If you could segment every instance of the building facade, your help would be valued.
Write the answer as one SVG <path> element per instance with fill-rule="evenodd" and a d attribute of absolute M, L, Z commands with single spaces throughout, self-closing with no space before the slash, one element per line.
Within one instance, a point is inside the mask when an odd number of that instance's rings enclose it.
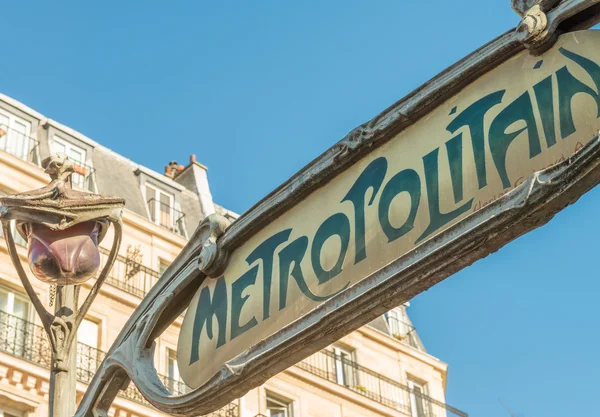
<path fill-rule="evenodd" d="M 92 192 L 126 198 L 126 208 L 123 215 L 124 231 L 121 253 L 78 333 L 77 361 L 78 397 L 82 395 L 104 355 L 140 301 L 182 249 L 200 221 L 215 211 L 233 220 L 239 216 L 213 202 L 207 176 L 207 169 L 192 156 L 186 167 L 170 162 L 163 173 L 154 172 L 114 152 L 76 131 L 39 113 L 16 100 L 0 94 L 0 196 L 43 187 L 50 180 L 41 167 L 41 161 L 52 153 L 64 153 L 75 162 L 74 186 Z M 467 416 L 445 403 L 447 365 L 427 353 L 407 315 L 407 305 L 403 305 L 276 376 L 238 400 L 211 415 L 225 417 L 356 417 L 385 416 L 396 417 Z M 0 241 L 0 417 L 47 416 L 50 349 L 46 336 L 14 270 L 3 237 Z M 165 385 L 175 395 L 183 393 L 188 389 L 179 377 L 176 359 L 176 347 L 182 316 L 157 340 L 155 366 Z M 166 415 L 151 407 L 131 383 L 117 398 L 111 411 L 113 416 L 124 417 Z M 49 310 L 53 310 L 53 291 L 49 286 L 31 278 L 36 291 Z M 27 243 L 17 235 L 18 252 L 22 262 L 27 262 Z M 101 256 L 106 259 L 112 236 L 110 232 L 101 245 Z M 92 287 L 89 282 L 83 285 L 83 293 Z"/>

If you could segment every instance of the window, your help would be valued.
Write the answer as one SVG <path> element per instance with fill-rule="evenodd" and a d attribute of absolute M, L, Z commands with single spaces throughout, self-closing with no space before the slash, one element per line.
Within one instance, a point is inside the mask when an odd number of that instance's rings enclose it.
<path fill-rule="evenodd" d="M 86 188 L 86 181 L 90 173 L 89 168 L 85 165 L 86 157 L 86 152 L 85 150 L 70 143 L 60 138 L 55 135 L 53 141 L 52 149 L 53 153 L 61 153 L 66 155 L 69 159 L 75 163 L 75 172 L 72 176 L 73 185 L 82 188 Z"/>
<path fill-rule="evenodd" d="M 171 349 L 167 349 L 167 375 L 168 377 L 167 386 L 173 394 L 178 395 L 183 394 L 187 392 L 186 386 L 180 376 L 177 361 L 177 355 L 175 350 Z"/>
<path fill-rule="evenodd" d="M 171 263 L 161 258 L 159 258 L 159 277 L 163 275 L 164 273 L 168 268 L 171 264 Z"/>
<path fill-rule="evenodd" d="M 267 393 L 267 417 L 293 417 L 293 402 L 284 398 Z"/>
<path fill-rule="evenodd" d="M 146 198 L 150 219 L 154 223 L 167 228 L 172 229 L 174 225 L 174 212 L 173 205 L 174 199 L 173 195 L 164 192 L 147 184 L 146 187 Z"/>
<path fill-rule="evenodd" d="M 338 347 L 334 347 L 334 358 L 336 382 L 347 387 L 353 387 L 357 385 L 356 377 L 357 373 L 356 364 L 354 360 L 354 352 L 349 350 Z"/>
<path fill-rule="evenodd" d="M 31 124 L 5 111 L 0 111 L 0 150 L 2 150 L 24 160 L 33 162 L 33 151 L 36 145 L 36 141 L 30 138 Z"/>
<path fill-rule="evenodd" d="M 9 408 L 4 405 L 0 407 L 0 417 L 22 417 L 23 413 L 22 412 L 15 409 Z"/>
<path fill-rule="evenodd" d="M 77 333 L 77 372 L 78 378 L 86 382 L 90 381 L 100 364 L 103 358 L 100 349 L 98 351 L 100 335 L 100 326 L 97 322 L 84 318 L 81 323 Z"/>
<path fill-rule="evenodd" d="M 402 311 L 397 309 L 394 309 L 385 314 L 385 316 L 388 326 L 391 335 L 398 339 L 402 339 L 407 336 L 410 331 L 410 329 L 408 325 L 404 319 L 404 315 Z"/>
<path fill-rule="evenodd" d="M 410 395 L 411 417 L 426 417 L 430 414 L 428 408 L 428 403 L 425 398 L 426 394 L 425 388 L 425 384 L 409 379 L 408 382 L 408 386 L 410 390 Z"/>
<path fill-rule="evenodd" d="M 77 341 L 86 345 L 93 348 L 97 349 L 99 344 L 99 323 L 84 318 L 79 327 L 77 334 Z"/>
<path fill-rule="evenodd" d="M 18 318 L 22 320 L 29 320 L 29 303 L 28 299 L 24 296 L 19 295 L 15 293 L 10 290 L 4 288 L 0 288 L 0 310 L 6 313 Z"/>
<path fill-rule="evenodd" d="M 16 293 L 9 289 L 0 287 L 0 340 L 2 341 L 3 349 L 9 353 L 19 356 L 24 356 L 26 352 L 30 349 L 32 334 L 32 327 L 29 321 L 31 310 L 29 300 L 24 296 Z"/>

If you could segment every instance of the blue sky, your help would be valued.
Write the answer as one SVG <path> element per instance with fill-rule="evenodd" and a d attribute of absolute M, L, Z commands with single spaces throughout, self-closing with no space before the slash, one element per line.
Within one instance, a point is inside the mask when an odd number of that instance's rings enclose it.
<path fill-rule="evenodd" d="M 218 2 L 86 2 L 11 2 L 3 4 L 0 91 L 79 131 L 122 154 L 160 172 L 171 159 L 185 164 L 192 152 L 208 167 L 213 196 L 218 203 L 241 213 L 355 127 L 369 119 L 460 58 L 519 22 L 507 0 L 489 2 L 463 1 L 289 1 L 259 0 Z M 509 417 L 499 398 L 519 417 L 592 415 L 592 399 L 597 397 L 599 372 L 596 296 L 600 289 L 596 269 L 595 249 L 600 227 L 594 219 L 600 200 L 600 190 L 594 190 L 543 227 L 471 266 L 413 300 L 410 313 L 430 353 L 450 364 L 447 402 L 475 416 Z"/>

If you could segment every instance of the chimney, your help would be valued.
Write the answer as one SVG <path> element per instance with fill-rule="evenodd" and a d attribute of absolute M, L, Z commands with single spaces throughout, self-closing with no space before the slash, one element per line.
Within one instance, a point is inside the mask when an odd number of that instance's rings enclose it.
<path fill-rule="evenodd" d="M 201 207 L 202 213 L 207 216 L 215 212 L 215 206 L 213 202 L 207 176 L 207 167 L 198 162 L 195 154 L 191 154 L 189 160 L 190 164 L 181 171 L 176 170 L 175 176 L 175 180 L 189 190 L 195 192 L 199 199 Z"/>
<path fill-rule="evenodd" d="M 174 179 L 175 176 L 179 166 L 177 162 L 175 161 L 171 161 L 165 168 L 165 170 L 164 175 L 172 179 Z"/>

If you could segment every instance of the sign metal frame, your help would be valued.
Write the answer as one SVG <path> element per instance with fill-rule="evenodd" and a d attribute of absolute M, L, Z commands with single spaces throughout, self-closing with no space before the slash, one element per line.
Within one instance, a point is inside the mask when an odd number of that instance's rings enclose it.
<path fill-rule="evenodd" d="M 522 13 L 523 22 L 518 29 L 505 33 L 452 66 L 367 123 L 357 128 L 262 200 L 230 226 L 224 218 L 212 214 L 203 221 L 181 253 L 140 304 L 110 349 L 83 397 L 75 415 L 79 417 L 106 416 L 116 395 L 132 381 L 151 404 L 163 412 L 176 415 L 203 415 L 218 409 L 274 375 L 361 326 L 522 235 L 548 222 L 553 216 L 600 182 L 600 135 L 596 136 L 572 157 L 554 166 L 537 172 L 512 191 L 419 246 L 420 251 L 411 251 L 316 308 L 311 312 L 242 353 L 222 366 L 220 372 L 199 388 L 180 396 L 172 396 L 160 380 L 154 367 L 154 341 L 184 310 L 204 280 L 223 271 L 230 253 L 243 244 L 249 237 L 364 156 L 391 139 L 476 79 L 528 47 L 534 54 L 543 51 L 555 34 L 590 27 L 600 20 L 600 0 L 567 0 L 559 2 L 512 1 L 521 4 L 540 3 L 550 10 L 539 9 L 546 21 L 541 30 L 531 31 L 531 13 Z"/>

